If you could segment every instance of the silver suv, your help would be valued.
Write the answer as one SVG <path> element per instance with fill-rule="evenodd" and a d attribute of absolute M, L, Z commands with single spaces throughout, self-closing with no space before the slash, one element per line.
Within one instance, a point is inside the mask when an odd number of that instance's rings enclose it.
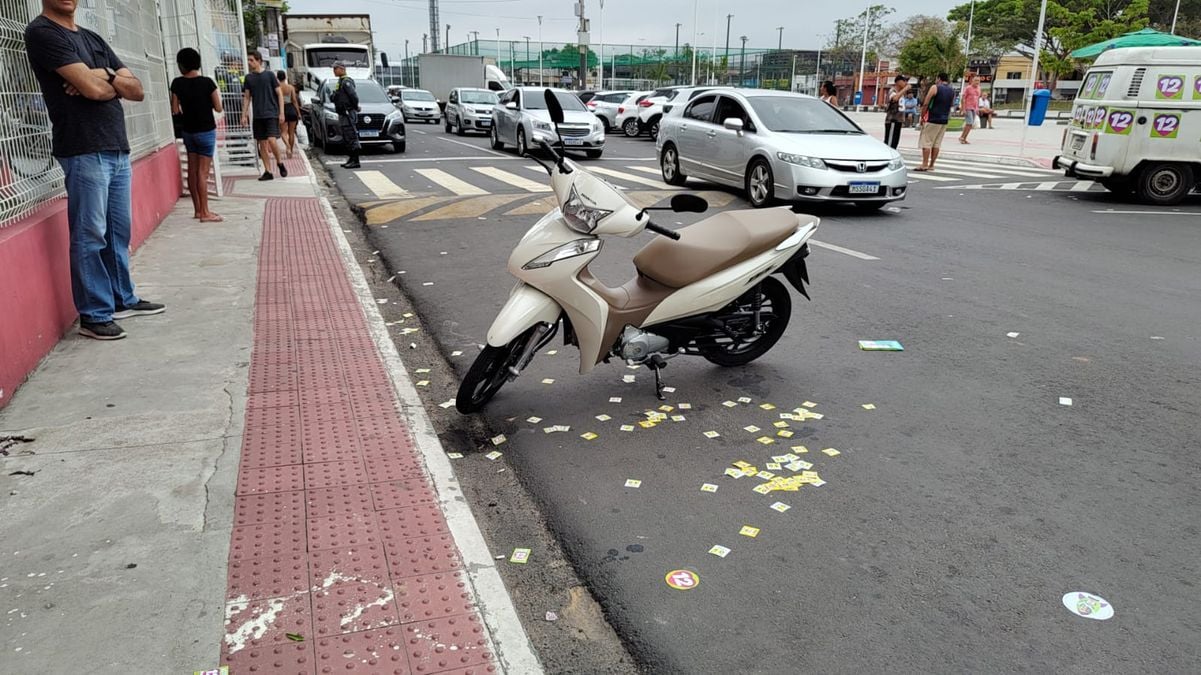
<path fill-rule="evenodd" d="M 444 112 L 445 118 L 445 130 L 448 134 L 453 130 L 460 136 L 469 131 L 479 131 L 487 134 L 491 128 L 491 116 L 493 108 L 499 100 L 496 93 L 485 89 L 467 88 L 454 88 L 449 94 Z"/>

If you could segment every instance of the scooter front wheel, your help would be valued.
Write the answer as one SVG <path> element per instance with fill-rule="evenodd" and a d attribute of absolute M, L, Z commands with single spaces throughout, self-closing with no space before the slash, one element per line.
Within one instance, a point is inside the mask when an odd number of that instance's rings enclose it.
<path fill-rule="evenodd" d="M 520 358 L 524 347 L 530 336 L 531 328 L 515 338 L 504 347 L 485 346 L 471 366 L 461 382 L 456 398 L 456 409 L 463 414 L 470 414 L 480 411 L 494 396 L 508 380 L 510 366 L 515 365 Z"/>

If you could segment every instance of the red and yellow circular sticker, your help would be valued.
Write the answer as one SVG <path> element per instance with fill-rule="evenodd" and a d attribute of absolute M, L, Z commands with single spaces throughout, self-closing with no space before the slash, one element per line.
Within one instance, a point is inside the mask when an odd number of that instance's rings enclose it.
<path fill-rule="evenodd" d="M 677 590 L 690 590 L 699 585 L 699 575 L 691 571 L 681 569 L 668 572 L 665 578 L 666 583 L 671 587 Z"/>

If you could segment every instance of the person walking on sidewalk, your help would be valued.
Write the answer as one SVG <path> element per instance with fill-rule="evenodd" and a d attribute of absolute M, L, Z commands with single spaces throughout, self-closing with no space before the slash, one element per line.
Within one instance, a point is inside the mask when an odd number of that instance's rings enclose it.
<path fill-rule="evenodd" d="M 132 226 L 130 153 L 121 99 L 139 102 L 145 99 L 142 84 L 99 35 L 74 23 L 77 0 L 42 0 L 43 13 L 28 23 L 24 34 L 27 54 L 41 89 L 52 125 L 52 150 L 65 174 L 72 296 L 80 319 L 79 333 L 100 340 L 119 340 L 127 335 L 114 319 L 162 313 L 165 306 L 138 298 L 129 272 L 129 248 Z"/>
<path fill-rule="evenodd" d="M 979 77 L 975 74 L 971 74 L 961 96 L 961 108 L 965 117 L 965 123 L 959 139 L 961 144 L 969 144 L 968 137 L 971 131 L 979 122 L 981 91 L 979 85 Z"/>
<path fill-rule="evenodd" d="M 283 100 L 285 118 L 282 130 L 282 136 L 285 146 L 287 158 L 292 159 L 297 139 L 296 132 L 298 123 L 300 119 L 299 96 L 294 86 L 288 83 L 286 77 L 286 71 L 280 69 L 276 74 L 279 82 Z"/>
<path fill-rule="evenodd" d="M 221 222 L 224 218 L 209 211 L 207 182 L 216 148 L 216 125 L 213 113 L 223 113 L 221 93 L 214 81 L 200 74 L 201 60 L 199 52 L 191 48 L 184 48 L 177 53 L 177 65 L 182 75 L 174 79 L 170 85 L 172 113 L 180 116 L 182 138 L 187 154 L 187 172 L 188 188 L 194 208 L 194 217 L 202 222 Z"/>
<path fill-rule="evenodd" d="M 908 90 L 908 79 L 904 76 L 898 74 L 894 80 L 894 85 L 887 98 L 884 141 L 892 148 L 896 149 L 900 142 L 901 129 L 904 123 L 905 115 L 903 109 L 903 98 Z"/>
<path fill-rule="evenodd" d="M 258 180 L 263 181 L 273 180 L 270 159 L 273 154 L 281 177 L 286 177 L 287 173 L 277 140 L 280 136 L 280 129 L 285 121 L 283 99 L 278 80 L 273 72 L 265 71 L 260 55 L 251 50 L 248 54 L 248 64 L 251 72 L 244 77 L 242 88 L 243 98 L 242 126 L 249 125 L 250 112 L 253 112 L 252 132 L 258 146 L 259 155 L 265 171 Z"/>
<path fill-rule="evenodd" d="M 341 62 L 336 62 L 333 67 L 333 72 L 337 78 L 331 98 L 338 116 L 339 124 L 344 143 L 348 149 L 349 159 L 340 166 L 347 169 L 355 169 L 360 168 L 360 156 L 361 146 L 357 129 L 357 119 L 359 107 L 359 100 L 354 80 L 347 75 L 345 64 Z"/>
<path fill-rule="evenodd" d="M 935 84 L 930 87 L 922 103 L 925 118 L 920 136 L 920 142 L 922 154 L 922 163 L 915 171 L 924 172 L 933 170 L 941 145 L 954 101 L 954 91 L 949 85 L 949 76 L 945 73 L 940 73 Z"/>

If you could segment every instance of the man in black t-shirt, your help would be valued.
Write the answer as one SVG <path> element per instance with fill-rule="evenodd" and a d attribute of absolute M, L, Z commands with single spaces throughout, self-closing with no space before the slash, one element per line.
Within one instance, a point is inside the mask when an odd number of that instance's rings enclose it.
<path fill-rule="evenodd" d="M 24 34 L 28 57 L 41 88 L 52 126 L 52 152 L 64 170 L 68 204 L 69 248 L 73 300 L 80 317 L 80 334 L 106 341 L 125 338 L 125 331 L 112 320 L 162 312 L 165 306 L 140 299 L 135 293 L 129 270 L 129 245 L 132 227 L 130 154 L 121 99 L 143 101 L 143 86 L 98 34 L 74 24 L 75 0 L 43 0 L 43 13 L 28 24 Z"/>
<path fill-rule="evenodd" d="M 248 65 L 251 71 L 243 79 L 243 103 L 242 124 L 246 127 L 253 112 L 252 136 L 257 141 L 260 159 L 265 170 L 259 180 L 272 180 L 270 156 L 273 155 L 281 177 L 286 177 L 287 173 L 277 141 L 280 135 L 280 129 L 284 122 L 283 97 L 275 74 L 265 70 L 260 55 L 251 50 L 248 54 Z"/>

